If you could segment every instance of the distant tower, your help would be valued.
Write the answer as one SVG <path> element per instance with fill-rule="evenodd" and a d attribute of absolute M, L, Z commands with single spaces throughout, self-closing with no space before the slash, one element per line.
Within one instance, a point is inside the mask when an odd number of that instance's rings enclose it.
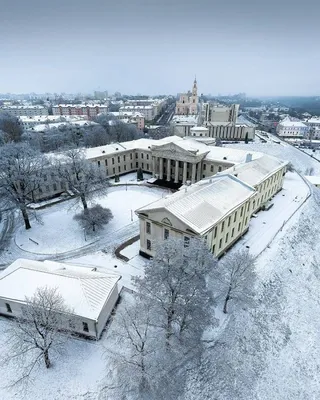
<path fill-rule="evenodd" d="M 195 96 L 196 98 L 197 94 L 197 82 L 196 77 L 195 77 L 193 85 L 192 94 L 192 96 Z"/>

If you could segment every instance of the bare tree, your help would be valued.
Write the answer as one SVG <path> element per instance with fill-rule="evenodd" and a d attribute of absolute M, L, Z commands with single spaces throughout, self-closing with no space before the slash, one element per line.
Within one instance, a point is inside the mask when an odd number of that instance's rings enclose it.
<path fill-rule="evenodd" d="M 67 332 L 69 328 L 68 324 L 73 322 L 70 316 L 71 311 L 66 305 L 63 298 L 58 292 L 56 288 L 43 287 L 39 287 L 35 292 L 33 296 L 25 299 L 25 304 L 21 310 L 21 314 L 17 318 L 13 319 L 8 330 L 8 347 L 6 361 L 7 363 L 16 362 L 22 367 L 22 375 L 14 383 L 18 383 L 25 379 L 29 378 L 36 367 L 43 362 L 46 368 L 51 368 L 51 353 L 55 351 L 60 352 L 69 336 L 61 332 Z"/>
<path fill-rule="evenodd" d="M 218 263 L 214 270 L 213 275 L 215 279 L 220 283 L 216 286 L 224 298 L 223 312 L 227 313 L 228 304 L 230 300 L 237 300 L 247 302 L 251 300 L 253 296 L 253 287 L 256 275 L 255 272 L 255 260 L 248 250 L 240 250 L 240 251 L 228 254 L 225 258 Z"/>
<path fill-rule="evenodd" d="M 84 153 L 81 149 L 71 149 L 66 152 L 64 157 L 62 160 L 58 160 L 57 165 L 57 172 L 62 182 L 64 182 L 73 193 L 80 199 L 84 209 L 88 209 L 88 200 L 93 197 L 94 194 L 105 194 L 109 185 L 105 170 L 99 167 L 95 164 L 87 160 Z"/>
<path fill-rule="evenodd" d="M 294 166 L 293 166 L 292 162 L 289 162 L 287 165 L 286 170 L 290 172 L 294 172 L 295 170 Z"/>
<path fill-rule="evenodd" d="M 176 372 L 182 354 L 176 349 L 167 348 L 164 336 L 161 333 L 161 329 L 154 325 L 155 308 L 152 304 L 138 298 L 136 302 L 124 301 L 113 322 L 110 334 L 116 339 L 117 347 L 112 341 L 107 344 L 107 358 L 108 366 L 113 374 L 112 381 L 112 399 L 152 399 L 165 400 L 178 398 L 178 393 L 183 392 L 184 377 Z M 106 386 L 110 394 L 110 387 Z"/>
<path fill-rule="evenodd" d="M 75 220 L 79 221 L 80 225 L 85 229 L 92 229 L 93 232 L 95 232 L 97 228 L 101 228 L 105 225 L 109 223 L 109 222 L 113 217 L 112 213 L 110 209 L 104 208 L 99 204 L 93 206 L 90 208 L 85 209 L 80 213 L 74 216 Z"/>
<path fill-rule="evenodd" d="M 21 140 L 21 136 L 23 132 L 23 129 L 21 124 L 20 123 L 18 118 L 13 116 L 8 113 L 4 112 L 0 112 L 0 129 L 4 134 L 4 140 L 6 143 L 13 142 L 18 142 Z"/>
<path fill-rule="evenodd" d="M 30 229 L 31 227 L 27 210 L 27 205 L 34 200 L 34 195 L 41 187 L 44 169 L 47 164 L 47 160 L 39 153 L 34 150 L 26 143 L 21 143 L 17 144 L 8 144 L 0 148 L 0 190 L 4 201 L 11 205 L 20 209 L 23 217 L 26 229 Z"/>
<path fill-rule="evenodd" d="M 146 265 L 144 277 L 137 277 L 133 279 L 140 295 L 157 305 L 158 309 L 156 313 L 158 321 L 153 322 L 163 328 L 167 344 L 171 344 L 172 340 L 178 339 L 178 341 L 199 343 L 201 336 L 211 317 L 209 308 L 211 295 L 207 287 L 206 279 L 209 273 L 217 263 L 203 241 L 195 238 L 181 239 L 171 238 L 164 241 L 156 246 L 155 255 L 150 263 Z"/>

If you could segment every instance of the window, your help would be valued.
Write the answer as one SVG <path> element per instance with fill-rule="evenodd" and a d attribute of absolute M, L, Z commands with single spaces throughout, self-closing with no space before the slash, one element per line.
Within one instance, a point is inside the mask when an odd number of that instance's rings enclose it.
<path fill-rule="evenodd" d="M 118 166 L 118 172 L 121 172 L 121 168 L 122 167 Z"/>
<path fill-rule="evenodd" d="M 231 216 L 229 216 L 228 221 L 228 228 L 230 226 L 231 220 Z"/>
<path fill-rule="evenodd" d="M 206 164 L 203 165 L 203 170 L 206 170 Z"/>
<path fill-rule="evenodd" d="M 99 160 L 97 163 L 99 168 L 101 164 Z"/>
<path fill-rule="evenodd" d="M 124 154 L 123 157 L 124 163 L 126 160 L 126 156 Z"/>
<path fill-rule="evenodd" d="M 164 238 L 165 240 L 169 238 L 169 230 L 168 229 L 164 229 Z"/>
<path fill-rule="evenodd" d="M 228 237 L 229 233 L 226 234 L 225 243 L 229 242 L 228 241 Z"/>
<path fill-rule="evenodd" d="M 215 245 L 213 245 L 212 250 L 213 255 L 215 251 Z"/>
<path fill-rule="evenodd" d="M 210 171 L 213 172 L 214 170 L 214 168 L 212 164 L 210 167 Z"/>
<path fill-rule="evenodd" d="M 185 248 L 189 247 L 190 242 L 190 238 L 186 236 L 184 238 L 184 246 Z"/>
<path fill-rule="evenodd" d="M 241 223 L 239 223 L 238 227 L 238 231 L 240 231 L 241 227 Z"/>
<path fill-rule="evenodd" d="M 243 214 L 243 208 L 245 207 L 241 207 L 240 216 L 241 218 Z"/>
<path fill-rule="evenodd" d="M 120 163 L 120 156 L 118 156 L 118 163 Z"/>
<path fill-rule="evenodd" d="M 130 153 L 130 160 L 132 160 L 133 156 L 132 158 L 132 153 Z"/>
<path fill-rule="evenodd" d="M 223 221 L 222 224 L 221 228 L 221 232 L 223 232 L 224 231 L 224 227 L 225 221 Z"/>
<path fill-rule="evenodd" d="M 126 165 L 124 165 L 124 169 L 126 172 Z"/>
<path fill-rule="evenodd" d="M 112 163 L 114 166 L 114 158 L 112 158 Z"/>
<path fill-rule="evenodd" d="M 146 232 L 147 234 L 151 234 L 151 226 L 150 222 L 146 222 Z"/>
<path fill-rule="evenodd" d="M 247 225 L 248 221 L 248 216 L 245 220 L 245 225 Z"/>
<path fill-rule="evenodd" d="M 234 223 L 236 221 L 237 217 L 237 212 L 235 212 L 234 217 Z"/>
<path fill-rule="evenodd" d="M 149 240 L 147 240 L 147 250 L 151 250 L 151 241 Z"/>
<path fill-rule="evenodd" d="M 135 156 L 136 160 L 138 157 L 138 153 L 136 153 Z"/>
<path fill-rule="evenodd" d="M 217 234 L 217 227 L 215 227 L 214 234 L 214 240 L 216 238 Z"/>
<path fill-rule="evenodd" d="M 131 169 L 133 169 L 133 163 L 129 164 L 131 165 Z"/>
<path fill-rule="evenodd" d="M 231 238 L 232 237 L 233 239 L 234 233 L 234 228 L 232 228 Z"/>
<path fill-rule="evenodd" d="M 108 163 L 106 158 L 105 162 L 105 166 L 108 166 Z"/>
<path fill-rule="evenodd" d="M 222 239 L 220 239 L 219 244 L 219 249 L 221 249 L 222 245 Z"/>
<path fill-rule="evenodd" d="M 113 166 L 113 174 L 115 174 L 115 168 Z"/>
<path fill-rule="evenodd" d="M 222 167 L 220 166 L 218 166 L 218 172 L 221 172 L 222 171 Z"/>
<path fill-rule="evenodd" d="M 144 163 L 140 164 L 142 165 L 142 169 L 144 169 Z"/>
<path fill-rule="evenodd" d="M 139 166 L 137 161 L 136 164 L 136 168 L 140 167 Z"/>
<path fill-rule="evenodd" d="M 82 323 L 83 325 L 83 331 L 85 332 L 89 332 L 88 323 L 84 322 Z"/>
<path fill-rule="evenodd" d="M 149 160 L 149 154 L 146 155 L 147 160 Z"/>
<path fill-rule="evenodd" d="M 11 307 L 9 303 L 5 303 L 6 307 L 8 313 L 12 313 L 12 311 Z"/>
<path fill-rule="evenodd" d="M 141 158 L 143 159 L 144 158 L 144 154 L 142 152 L 141 154 Z"/>

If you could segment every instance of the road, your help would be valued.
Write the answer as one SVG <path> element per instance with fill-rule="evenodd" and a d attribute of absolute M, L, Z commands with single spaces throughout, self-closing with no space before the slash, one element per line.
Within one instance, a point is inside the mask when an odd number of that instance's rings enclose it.
<path fill-rule="evenodd" d="M 160 125 L 167 125 L 170 121 L 174 113 L 175 107 L 175 103 L 172 103 L 166 108 L 164 112 L 157 121 L 157 124 Z"/>

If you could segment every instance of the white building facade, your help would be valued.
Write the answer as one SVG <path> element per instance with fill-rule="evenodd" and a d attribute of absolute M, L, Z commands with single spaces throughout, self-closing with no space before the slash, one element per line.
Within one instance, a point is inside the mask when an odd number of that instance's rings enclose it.
<path fill-rule="evenodd" d="M 65 320 L 71 320 L 72 324 L 60 327 L 83 336 L 99 339 L 104 329 L 112 311 L 119 298 L 118 287 L 119 275 L 104 272 L 95 268 L 86 268 L 58 262 L 48 261 L 44 262 L 24 259 L 18 259 L 0 274 L 0 314 L 9 317 L 23 317 L 23 308 L 26 303 L 26 297 L 31 298 L 39 288 L 44 287 L 51 289 L 56 289 L 58 294 L 62 297 L 69 311 Z"/>
<path fill-rule="evenodd" d="M 301 121 L 292 120 L 290 117 L 288 117 L 281 121 L 280 121 L 277 127 L 277 132 L 280 137 L 287 138 L 303 138 L 307 136 L 310 130 L 309 126 Z"/>
<path fill-rule="evenodd" d="M 14 116 L 18 117 L 23 116 L 47 116 L 48 114 L 48 110 L 47 108 L 42 106 L 37 105 L 35 106 L 6 106 L 0 107 L 0 110 L 6 112 L 11 115 Z"/>

